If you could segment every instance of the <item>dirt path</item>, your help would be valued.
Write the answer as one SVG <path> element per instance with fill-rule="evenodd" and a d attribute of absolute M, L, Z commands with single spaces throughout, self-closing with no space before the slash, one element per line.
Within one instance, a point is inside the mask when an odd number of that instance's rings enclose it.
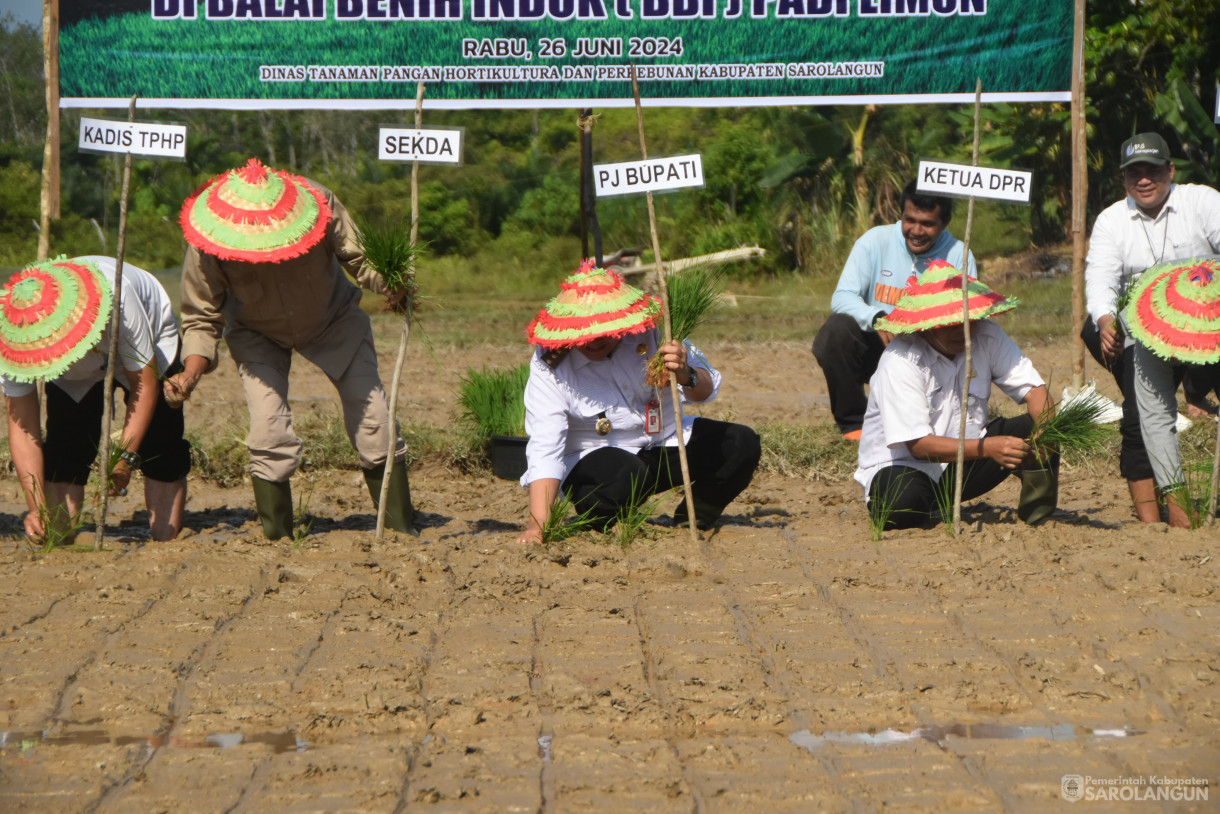
<path fill-rule="evenodd" d="M 1138 526 L 1114 472 L 1065 472 L 1060 512 L 1033 529 L 1014 518 L 1015 483 L 968 507 L 966 533 L 954 540 L 938 529 L 891 533 L 872 543 L 855 484 L 762 474 L 704 541 L 664 528 L 627 550 L 586 540 L 553 551 L 515 546 L 525 495 L 515 484 L 424 465 L 411 472 L 426 527 L 420 539 L 372 540 L 373 513 L 357 472 L 337 471 L 318 480 L 311 508 L 319 519 L 301 547 L 261 540 L 247 487 L 224 489 L 193 481 L 187 534 L 173 543 L 145 543 L 138 514 L 106 552 L 34 555 L 12 535 L 0 542 L 0 811 L 914 812 L 1058 810 L 1065 774 L 1112 781 L 1170 778 L 1210 780 L 1211 799 L 1090 803 L 1088 811 L 1214 811 L 1220 779 L 1220 611 L 1216 603 L 1220 534 Z M 728 381 L 715 415 L 746 421 L 824 422 L 828 417 L 806 345 L 707 348 Z M 402 416 L 435 424 L 451 419 L 456 378 L 466 367 L 514 363 L 520 347 L 445 351 L 441 370 L 418 375 Z M 223 365 L 187 418 L 210 423 L 242 410 L 233 372 Z M 325 382 L 302 364 L 293 387 L 303 407 L 325 396 Z M 1070 377 L 1063 349 L 1034 349 L 1039 368 L 1064 384 Z M 16 483 L 0 481 L 0 510 L 11 525 L 18 517 Z M 141 503 L 127 497 L 115 514 L 128 519 Z"/>

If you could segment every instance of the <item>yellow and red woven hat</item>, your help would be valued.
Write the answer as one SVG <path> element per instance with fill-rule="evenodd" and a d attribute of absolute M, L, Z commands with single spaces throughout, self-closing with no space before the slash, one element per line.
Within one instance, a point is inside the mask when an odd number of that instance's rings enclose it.
<path fill-rule="evenodd" d="M 625 283 L 618 272 L 595 267 L 592 259 L 584 261 L 578 271 L 568 277 L 561 285 L 561 292 L 544 307 L 525 330 L 530 343 L 547 348 L 571 348 L 605 336 L 620 337 L 654 325 L 661 314 L 661 303 L 657 298 Z"/>
<path fill-rule="evenodd" d="M 39 379 L 55 379 L 99 342 L 112 306 L 111 284 L 94 263 L 62 257 L 31 264 L 12 276 L 0 291 L 0 373 L 16 381 L 29 382 Z"/>
<path fill-rule="evenodd" d="M 939 259 L 932 261 L 920 277 L 909 282 L 894 308 L 887 316 L 877 321 L 875 328 L 893 333 L 913 333 L 936 327 L 961 324 L 963 319 L 962 273 L 946 261 Z M 1004 297 L 978 280 L 970 279 L 968 283 L 968 320 L 975 321 L 1014 308 L 1019 301 Z"/>
<path fill-rule="evenodd" d="M 1220 257 L 1186 259 L 1146 269 L 1135 284 L 1126 312 L 1126 321 L 1134 337 L 1159 356 L 1172 360 L 1203 364 L 1220 361 Z"/>
<path fill-rule="evenodd" d="M 304 178 L 267 167 L 256 158 L 251 158 L 246 166 L 228 171 L 210 180 L 183 204 L 180 221 L 186 241 L 204 252 L 221 259 L 254 262 L 277 262 L 302 255 L 322 239 L 332 214 L 324 195 Z"/>

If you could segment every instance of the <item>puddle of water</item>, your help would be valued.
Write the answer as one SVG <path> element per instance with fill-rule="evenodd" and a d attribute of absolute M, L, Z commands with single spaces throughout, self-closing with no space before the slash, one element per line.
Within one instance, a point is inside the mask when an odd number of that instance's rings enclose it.
<path fill-rule="evenodd" d="M 987 724 L 954 724 L 956 725 L 919 727 L 910 732 L 888 729 L 875 733 L 826 732 L 816 736 L 808 730 L 801 730 L 790 735 L 789 740 L 796 745 L 812 753 L 828 744 L 859 744 L 882 746 L 924 740 L 943 747 L 949 738 L 1022 740 L 1036 738 L 1054 741 L 1066 741 L 1085 736 L 1115 738 L 1131 737 L 1142 733 L 1128 728 L 1079 729 L 1067 724 L 1047 726 L 1022 726 Z"/>
<path fill-rule="evenodd" d="M 259 744 L 271 746 L 275 753 L 302 752 L 308 750 L 309 744 L 292 733 L 262 733 L 251 735 L 236 733 L 220 733 L 207 736 L 202 743 L 161 735 L 148 737 L 130 736 L 113 736 L 102 730 L 80 730 L 61 735 L 47 736 L 43 733 L 0 731 L 0 747 L 21 745 L 26 746 L 112 745 L 122 747 L 133 745 L 140 745 L 150 749 L 166 747 L 181 748 L 214 748 L 227 749 L 243 745 Z"/>

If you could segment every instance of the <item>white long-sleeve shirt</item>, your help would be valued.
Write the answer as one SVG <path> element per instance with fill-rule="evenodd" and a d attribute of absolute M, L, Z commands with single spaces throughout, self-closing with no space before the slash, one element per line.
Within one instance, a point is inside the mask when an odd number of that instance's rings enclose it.
<path fill-rule="evenodd" d="M 520 482 L 524 486 L 537 479 L 552 478 L 562 481 L 583 456 L 606 445 L 635 452 L 655 445 L 677 446 L 677 436 L 667 387 L 659 393 L 645 384 L 645 368 L 658 347 L 657 331 L 651 329 L 626 336 L 607 359 L 591 361 L 578 350 L 571 350 L 553 369 L 544 362 L 539 349 L 532 358 L 525 394 L 528 467 Z M 701 404 L 709 403 L 719 394 L 721 374 L 709 365 L 700 351 L 687 342 L 688 364 L 712 375 L 713 391 Z M 644 432 L 647 403 L 655 399 L 660 403 L 661 432 L 651 434 Z M 613 428 L 605 436 L 596 433 L 597 420 L 604 415 Z M 694 416 L 683 416 L 684 440 L 688 439 Z"/>
<path fill-rule="evenodd" d="M 1172 184 L 1166 202 L 1155 219 L 1144 214 L 1129 196 L 1105 209 L 1095 220 L 1086 261 L 1085 286 L 1087 311 L 1095 323 L 1103 316 L 1115 314 L 1118 291 L 1134 282 L 1144 270 L 1161 263 L 1204 255 L 1220 254 L 1220 192 L 1208 186 L 1189 184 Z"/>

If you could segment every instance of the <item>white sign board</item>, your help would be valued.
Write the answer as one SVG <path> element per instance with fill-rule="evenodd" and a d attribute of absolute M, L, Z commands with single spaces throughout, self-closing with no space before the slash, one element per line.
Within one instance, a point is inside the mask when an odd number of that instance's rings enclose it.
<path fill-rule="evenodd" d="M 78 149 L 90 152 L 125 153 L 149 157 L 186 159 L 186 126 L 151 122 L 134 122 L 107 120 L 81 117 Z"/>
<path fill-rule="evenodd" d="M 694 154 L 612 164 L 594 165 L 595 190 L 597 197 L 603 197 L 636 193 L 666 191 L 684 188 L 705 186 L 700 154 Z"/>
<path fill-rule="evenodd" d="M 943 162 L 921 161 L 919 165 L 917 188 L 920 192 L 954 196 L 988 198 L 1029 204 L 1033 173 L 1027 171 L 978 167 Z"/>
<path fill-rule="evenodd" d="M 384 161 L 417 161 L 422 163 L 458 165 L 462 163 L 461 143 L 462 137 L 462 129 L 414 129 L 387 127 L 380 127 L 378 143 L 378 159 Z"/>

